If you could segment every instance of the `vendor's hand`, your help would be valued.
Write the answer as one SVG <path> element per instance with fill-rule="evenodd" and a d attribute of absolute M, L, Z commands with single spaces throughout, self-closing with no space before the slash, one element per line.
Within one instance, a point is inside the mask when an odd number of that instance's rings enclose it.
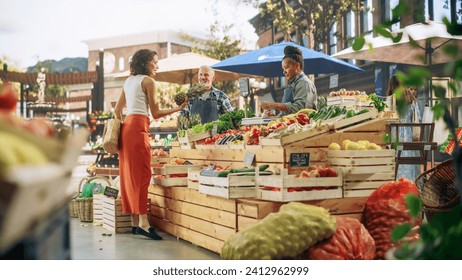
<path fill-rule="evenodd" d="M 261 103 L 260 107 L 265 110 L 269 110 L 274 109 L 271 102 L 265 101 Z"/>

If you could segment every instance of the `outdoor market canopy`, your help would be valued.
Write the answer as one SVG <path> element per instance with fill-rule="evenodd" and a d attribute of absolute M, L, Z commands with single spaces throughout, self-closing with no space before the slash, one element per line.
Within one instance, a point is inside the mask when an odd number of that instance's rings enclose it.
<path fill-rule="evenodd" d="M 392 39 L 381 36 L 370 38 L 366 38 L 366 44 L 361 50 L 355 51 L 351 47 L 339 52 L 333 56 L 339 58 L 357 59 L 393 63 L 417 65 L 428 65 L 446 63 L 454 59 L 446 55 L 441 47 L 450 42 L 456 44 L 461 50 L 462 46 L 462 36 L 454 36 L 448 33 L 445 24 L 429 21 L 430 22 L 410 25 L 393 33 L 395 35 L 402 31 L 402 39 L 398 43 L 393 43 Z"/>
<path fill-rule="evenodd" d="M 309 49 L 291 42 L 282 42 L 284 43 L 275 44 L 226 59 L 211 66 L 215 69 L 223 70 L 267 77 L 279 77 L 283 76 L 281 63 L 284 56 L 284 48 L 289 45 L 297 47 L 302 51 L 304 62 L 304 70 L 305 74 L 323 74 L 336 73 L 338 74 L 363 71 L 362 69 L 341 60 L 333 58 L 326 54 Z"/>

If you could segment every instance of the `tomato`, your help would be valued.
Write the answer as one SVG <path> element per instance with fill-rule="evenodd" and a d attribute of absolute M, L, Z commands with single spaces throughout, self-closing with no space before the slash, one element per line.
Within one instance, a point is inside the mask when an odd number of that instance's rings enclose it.
<path fill-rule="evenodd" d="M 16 110 L 18 99 L 18 97 L 11 84 L 7 83 L 6 82 L 1 90 L 0 88 L 0 110 L 4 110 L 13 112 Z"/>

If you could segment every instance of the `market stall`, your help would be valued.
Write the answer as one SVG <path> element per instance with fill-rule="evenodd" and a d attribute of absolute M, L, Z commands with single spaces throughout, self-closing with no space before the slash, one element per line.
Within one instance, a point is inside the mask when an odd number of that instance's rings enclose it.
<path fill-rule="evenodd" d="M 243 140 L 233 139 L 229 141 L 216 139 L 214 143 L 204 144 L 213 138 L 210 132 L 200 132 L 195 134 L 189 131 L 179 137 L 180 142 L 174 143 L 170 152 L 170 158 L 184 160 L 195 166 L 210 167 L 207 171 L 192 168 L 185 179 L 186 184 L 181 187 L 170 187 L 166 184 L 153 184 L 148 191 L 151 202 L 150 218 L 153 225 L 171 234 L 210 250 L 219 253 L 224 243 L 230 236 L 278 211 L 281 205 L 294 201 L 321 206 L 329 210 L 330 214 L 360 219 L 367 196 L 384 183 L 394 179 L 394 150 L 387 150 L 384 138 L 389 124 L 397 121 L 392 114 L 380 114 L 375 110 L 369 110 L 342 119 L 341 114 L 335 118 L 321 118 L 313 125 L 294 131 L 279 129 L 280 134 L 250 140 L 253 128 L 242 128 L 247 133 Z M 330 143 L 343 143 L 345 139 L 351 142 L 368 141 L 374 149 L 361 151 L 331 150 Z M 319 166 L 319 170 L 326 170 L 328 166 L 334 166 L 339 177 L 303 178 L 302 174 L 307 174 L 310 166 Z M 260 172 L 249 176 L 238 176 L 248 168 L 257 166 Z"/>

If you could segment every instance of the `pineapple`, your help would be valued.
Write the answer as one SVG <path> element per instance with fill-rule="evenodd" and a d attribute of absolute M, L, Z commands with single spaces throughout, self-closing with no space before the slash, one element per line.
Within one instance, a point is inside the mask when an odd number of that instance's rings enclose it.
<path fill-rule="evenodd" d="M 200 84 L 195 84 L 190 87 L 186 93 L 182 92 L 178 93 L 174 98 L 175 103 L 179 106 L 180 105 L 186 100 L 186 96 L 188 98 L 198 97 L 197 96 L 203 93 L 207 90 L 203 84 L 199 83 Z"/>
<path fill-rule="evenodd" d="M 184 103 L 186 99 L 187 95 L 185 94 L 187 93 L 181 92 L 177 94 L 174 98 L 175 103 L 179 106 L 180 105 Z"/>

